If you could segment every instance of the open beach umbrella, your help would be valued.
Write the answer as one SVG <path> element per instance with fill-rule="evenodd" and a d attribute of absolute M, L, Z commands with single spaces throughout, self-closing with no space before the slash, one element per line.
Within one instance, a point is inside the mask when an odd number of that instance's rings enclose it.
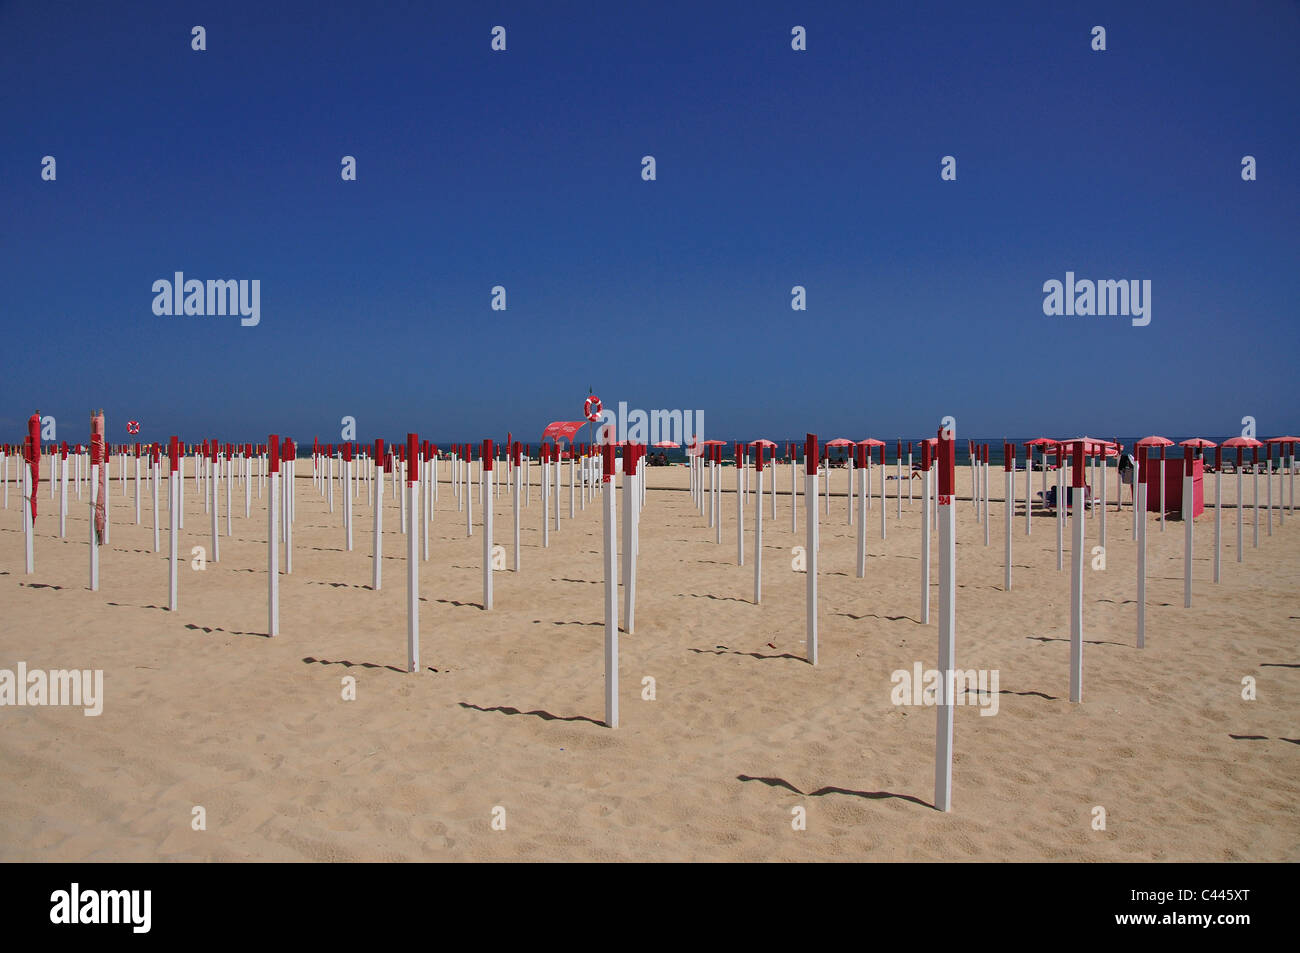
<path fill-rule="evenodd" d="M 653 447 L 658 448 L 679 448 L 679 444 L 675 442 L 665 440 L 665 441 L 654 442 Z"/>
<path fill-rule="evenodd" d="M 1256 448 L 1263 446 L 1262 442 L 1253 438 L 1241 436 L 1236 436 L 1222 442 L 1223 448 Z"/>
<path fill-rule="evenodd" d="M 1174 445 L 1174 441 L 1161 436 L 1153 435 L 1142 438 L 1136 442 L 1136 446 L 1159 447 L 1168 447 Z"/>
<path fill-rule="evenodd" d="M 880 446 L 885 446 L 885 442 L 881 440 L 870 438 L 858 441 L 858 445 L 871 447 Z"/>
<path fill-rule="evenodd" d="M 1179 446 L 1201 449 L 1213 448 L 1217 446 L 1215 442 L 1207 440 L 1203 438 L 1192 438 L 1180 442 Z"/>

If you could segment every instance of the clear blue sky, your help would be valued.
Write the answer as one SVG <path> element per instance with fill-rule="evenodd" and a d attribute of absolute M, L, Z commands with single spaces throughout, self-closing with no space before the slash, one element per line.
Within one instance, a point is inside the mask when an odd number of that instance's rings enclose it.
<path fill-rule="evenodd" d="M 1296 375 L 1300 336 L 1300 3 L 1186 3 L 335 3 L 0 2 L 0 260 L 5 362 L 0 383 L 2 439 L 15 441 L 33 408 L 59 418 L 61 438 L 84 441 L 88 411 L 105 407 L 112 441 L 126 440 L 125 420 L 141 420 L 141 437 L 338 439 L 339 418 L 355 415 L 361 441 L 416 430 L 431 438 L 536 435 L 549 420 L 578 418 L 589 386 L 610 406 L 703 409 L 711 436 L 931 436 L 945 413 L 958 418 L 958 436 L 1165 432 L 1225 437 L 1250 413 L 1264 436 L 1298 429 Z M 1152 281 L 1152 324 L 1141 329 L 1118 317 L 1044 317 L 1042 283 L 1066 275 Z M 193 278 L 261 279 L 261 321 L 152 314 L 152 283 L 178 270 Z M 940 181 L 941 156 L 957 157 L 957 181 Z M 1242 155 L 1257 157 L 1258 181 L 1241 181 Z M 791 286 L 807 287 L 807 312 L 791 311 Z M 341 156 L 357 157 L 357 181 L 340 180 Z M 793 25 L 807 27 L 807 52 L 790 50 Z M 508 51 L 492 53 L 490 30 L 505 25 Z M 656 156 L 658 181 L 642 181 L 640 158 Z M 490 290 L 507 288 L 508 311 L 492 312 Z M 42 156 L 57 158 L 57 181 L 41 181 Z M 1095 24 L 1107 28 L 1107 51 L 1089 49 Z M 191 51 L 193 25 L 206 27 L 207 51 Z"/>

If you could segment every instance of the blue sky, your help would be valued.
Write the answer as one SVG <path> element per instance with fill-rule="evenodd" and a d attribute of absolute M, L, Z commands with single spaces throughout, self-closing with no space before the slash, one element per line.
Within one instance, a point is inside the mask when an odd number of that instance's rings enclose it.
<path fill-rule="evenodd" d="M 58 417 L 62 439 L 83 439 L 90 408 L 107 409 L 110 440 L 126 440 L 125 420 L 142 421 L 141 440 L 180 435 L 251 441 L 272 432 L 337 440 L 340 417 L 355 416 L 361 441 L 416 431 L 436 439 L 537 435 L 549 420 L 578 418 L 589 386 L 611 406 L 703 409 L 712 436 L 929 436 L 952 413 L 960 436 L 1166 432 L 1223 438 L 1253 415 L 1263 436 L 1298 429 L 1295 374 L 1300 343 L 1300 3 L 959 3 L 349 4 L 321 3 L 0 3 L 0 251 L 5 349 L 0 426 L 13 441 L 33 408 Z M 1044 317 L 1042 283 L 1070 271 L 1082 278 L 1151 280 L 1151 325 L 1139 329 L 1122 317 Z M 152 283 L 178 270 L 193 278 L 261 280 L 261 324 L 242 328 L 236 317 L 154 316 Z M 1241 181 L 1241 156 L 1257 157 L 1258 181 Z M 357 157 L 357 181 L 341 181 L 341 156 Z M 790 50 L 793 25 L 807 27 L 807 52 Z M 490 310 L 492 286 L 506 287 L 508 311 Z M 957 158 L 957 181 L 940 181 L 943 155 Z M 641 180 L 641 156 L 656 156 L 657 181 Z M 1092 26 L 1106 27 L 1107 51 L 1090 50 Z M 42 156 L 57 158 L 57 181 L 41 181 Z M 807 288 L 807 311 L 791 311 L 792 286 Z M 207 51 L 190 49 L 193 25 L 206 27 Z M 506 27 L 507 51 L 492 52 L 490 30 Z"/>

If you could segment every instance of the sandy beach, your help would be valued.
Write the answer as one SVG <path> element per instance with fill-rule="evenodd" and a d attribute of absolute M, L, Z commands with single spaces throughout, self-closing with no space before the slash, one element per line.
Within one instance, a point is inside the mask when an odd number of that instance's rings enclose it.
<path fill-rule="evenodd" d="M 342 502 L 332 514 L 300 460 L 292 574 L 280 577 L 281 635 L 266 635 L 266 496 L 246 520 L 238 487 L 233 536 L 221 538 L 221 561 L 190 569 L 190 548 L 211 543 L 201 495 L 187 485 L 178 613 L 167 611 L 166 515 L 161 554 L 154 554 L 147 495 L 142 526 L 114 473 L 110 545 L 102 550 L 100 591 L 87 589 L 87 507 L 70 505 L 67 540 L 58 539 L 57 504 L 40 488 L 35 574 L 25 575 L 18 493 L 0 518 L 0 668 L 104 670 L 103 714 L 91 718 L 75 707 L 4 707 L 0 721 L 0 861 L 775 860 L 1298 861 L 1300 853 L 1300 655 L 1296 647 L 1300 518 L 1247 532 L 1244 563 L 1235 562 L 1235 476 L 1224 477 L 1223 582 L 1212 584 L 1213 509 L 1195 520 L 1195 605 L 1183 608 L 1183 524 L 1149 515 L 1147 647 L 1135 648 L 1135 548 L 1130 507 L 1109 512 L 1105 570 L 1085 569 L 1083 704 L 1068 702 L 1069 573 L 1057 570 L 1055 522 L 1036 511 L 1030 538 L 1018 511 L 1013 529 L 1013 591 L 1003 592 L 1002 472 L 993 470 L 990 545 L 969 501 L 957 503 L 957 665 L 1000 673 L 997 715 L 957 707 L 952 813 L 933 809 L 935 709 L 893 704 L 891 672 L 936 665 L 937 624 L 918 620 L 920 481 L 900 520 L 887 502 L 888 539 L 880 540 L 878 498 L 868 513 L 866 579 L 855 579 L 855 530 L 846 520 L 845 471 L 831 471 L 835 496 L 822 520 L 819 665 L 804 661 L 804 575 L 791 570 L 792 547 L 804 544 L 803 502 L 792 534 L 789 465 L 779 468 L 776 519 L 764 499 L 764 602 L 753 605 L 753 502 L 746 509 L 746 565 L 736 566 L 734 470 L 725 471 L 722 544 L 692 505 L 686 467 L 651 468 L 641 525 L 636 632 L 621 636 L 621 726 L 603 726 L 603 603 L 599 505 L 568 518 L 567 465 L 560 528 L 542 549 L 538 489 L 523 514 L 522 570 L 496 573 L 494 609 L 481 609 L 482 537 L 468 537 L 443 464 L 427 562 L 421 564 L 421 672 L 406 674 L 405 550 L 397 500 L 386 498 L 384 588 L 371 590 L 370 506 L 359 496 L 354 553 L 343 552 Z M 513 565 L 509 495 L 496 501 L 496 537 Z M 969 494 L 968 470 L 957 467 L 958 493 Z M 1242 699 L 1244 678 L 1255 679 L 1257 699 Z M 793 808 L 806 811 L 806 830 L 792 828 Z M 192 829 L 195 807 L 204 808 L 206 830 Z M 346 676 L 355 679 L 355 701 L 342 698 Z M 1096 518 L 1087 522 L 1088 548 L 1096 544 Z"/>

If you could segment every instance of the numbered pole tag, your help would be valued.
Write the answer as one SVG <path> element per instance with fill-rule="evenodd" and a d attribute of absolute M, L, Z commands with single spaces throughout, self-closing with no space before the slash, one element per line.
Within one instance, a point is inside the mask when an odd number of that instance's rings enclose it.
<path fill-rule="evenodd" d="M 938 496 L 938 505 L 942 506 L 951 505 L 953 501 L 953 495 L 944 495 L 942 494 Z"/>

